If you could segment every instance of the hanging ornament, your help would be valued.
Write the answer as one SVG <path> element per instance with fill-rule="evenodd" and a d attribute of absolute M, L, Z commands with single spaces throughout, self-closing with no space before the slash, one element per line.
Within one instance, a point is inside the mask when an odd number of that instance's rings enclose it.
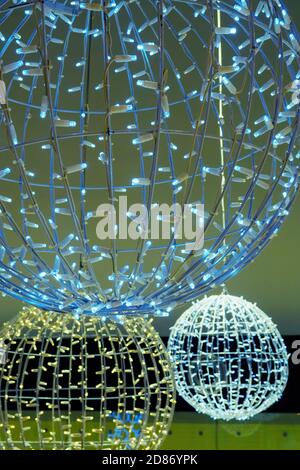
<path fill-rule="evenodd" d="M 158 449 L 167 435 L 172 419 L 175 402 L 175 387 L 172 369 L 167 352 L 158 334 L 149 322 L 142 318 L 126 318 L 120 323 L 112 320 L 104 321 L 99 318 L 83 316 L 76 319 L 70 314 L 45 313 L 34 308 L 24 309 L 14 321 L 6 324 L 0 333 L 0 449 L 49 450 Z"/>
<path fill-rule="evenodd" d="M 0 106 L 1 143 L 0 148 L 0 290 L 46 310 L 95 315 L 128 314 L 167 315 L 177 306 L 193 300 L 237 273 L 257 256 L 279 229 L 287 215 L 298 189 L 299 153 L 296 148 L 299 125 L 299 70 L 300 42 L 298 32 L 281 0 L 253 2 L 249 0 L 189 1 L 164 0 L 82 2 L 46 0 L 31 2 L 0 0 Z M 198 220 L 197 231 L 186 230 L 184 209 Z M 111 207 L 105 224 L 104 205 Z M 167 213 L 158 211 L 162 204 L 167 205 Z M 168 233 L 161 237 L 161 224 Z M 182 212 L 177 218 L 175 207 Z"/>
<path fill-rule="evenodd" d="M 178 320 L 172 329 L 168 347 L 174 366 L 178 393 L 198 412 L 206 414 L 215 419 L 230 420 L 245 420 L 267 409 L 281 397 L 288 379 L 288 356 L 284 342 L 275 324 L 255 305 L 243 299 L 226 294 L 210 296 L 192 305 Z"/>

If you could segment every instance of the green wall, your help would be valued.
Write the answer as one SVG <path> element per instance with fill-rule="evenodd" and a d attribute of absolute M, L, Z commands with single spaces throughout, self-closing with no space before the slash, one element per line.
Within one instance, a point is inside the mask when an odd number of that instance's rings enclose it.
<path fill-rule="evenodd" d="M 179 449 L 188 450 L 300 450 L 300 421 L 299 417 L 288 415 L 281 416 L 269 414 L 260 415 L 257 419 L 252 420 L 248 422 L 237 423 L 235 422 L 231 423 L 215 422 L 194 413 L 176 413 L 174 421 L 170 432 L 162 448 L 170 451 Z"/>

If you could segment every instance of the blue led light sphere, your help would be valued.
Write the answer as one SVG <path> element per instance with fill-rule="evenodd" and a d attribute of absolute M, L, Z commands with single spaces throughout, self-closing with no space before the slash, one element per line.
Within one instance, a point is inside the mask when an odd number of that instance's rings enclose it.
<path fill-rule="evenodd" d="M 166 314 L 176 306 L 192 300 L 234 275 L 255 258 L 276 233 L 287 215 L 298 188 L 296 141 L 299 127 L 299 37 L 282 0 L 255 1 L 241 0 L 177 1 L 173 0 L 115 1 L 21 1 L 0 0 L 0 155 L 1 159 L 0 224 L 0 289 L 4 292 L 47 310 L 103 315 L 114 314 Z M 197 204 L 204 206 L 202 221 L 205 243 L 203 250 L 195 250 L 186 235 L 178 238 L 174 210 L 165 215 L 150 212 L 163 204 L 193 207 Z M 109 219 L 107 237 L 99 237 L 100 207 L 106 204 L 113 208 L 118 217 Z M 169 233 L 154 238 L 149 226 L 158 221 L 169 226 Z M 134 235 L 121 234 L 120 216 L 136 228 Z M 130 209 L 133 204 L 142 204 L 147 214 L 142 223 L 138 213 Z"/>
<path fill-rule="evenodd" d="M 181 396 L 200 413 L 204 413 L 215 419 L 230 420 L 246 420 L 267 409 L 282 397 L 288 378 L 288 354 L 283 340 L 276 326 L 269 317 L 255 305 L 243 299 L 226 294 L 210 296 L 193 304 L 177 321 L 171 332 L 168 348 L 174 366 L 177 389 Z"/>

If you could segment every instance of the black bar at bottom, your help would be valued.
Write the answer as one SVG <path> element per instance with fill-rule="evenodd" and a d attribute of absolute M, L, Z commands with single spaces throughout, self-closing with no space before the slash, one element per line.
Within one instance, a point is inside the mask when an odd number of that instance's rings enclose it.
<path fill-rule="evenodd" d="M 12 466 L 19 463 L 23 466 L 26 462 L 26 469 L 31 464 L 49 465 L 70 465 L 74 464 L 74 468 L 81 468 L 85 470 L 84 466 L 92 464 L 101 469 L 116 467 L 121 466 L 126 469 L 143 467 L 148 466 L 184 466 L 191 466 L 195 467 L 207 465 L 208 470 L 212 470 L 214 464 L 218 464 L 220 469 L 224 466 L 231 469 L 235 467 L 240 470 L 245 462 L 243 454 L 247 454 L 247 465 L 253 465 L 253 469 L 256 470 L 257 463 L 265 463 L 270 468 L 274 451 L 186 451 L 182 450 L 174 451 L 160 450 L 162 451 L 50 451 L 0 451 L 1 470 Z M 295 463 L 299 464 L 299 451 L 280 451 L 275 452 L 276 464 L 281 464 L 285 466 L 295 459 Z"/>

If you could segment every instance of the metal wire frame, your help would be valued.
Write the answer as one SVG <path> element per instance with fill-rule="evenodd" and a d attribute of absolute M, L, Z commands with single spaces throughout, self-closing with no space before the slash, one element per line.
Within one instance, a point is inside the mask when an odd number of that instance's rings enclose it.
<path fill-rule="evenodd" d="M 174 366 L 177 389 L 181 396 L 200 413 L 204 413 L 215 419 L 230 420 L 245 420 L 267 409 L 281 397 L 288 381 L 288 354 L 283 340 L 275 324 L 257 306 L 237 297 L 223 294 L 205 298 L 201 301 L 192 305 L 178 320 L 172 330 L 169 340 L 168 349 Z"/>
<path fill-rule="evenodd" d="M 0 79 L 4 80 L 8 97 L 2 108 L 1 122 L 7 131 L 7 144 L 0 144 L 0 154 L 9 160 L 10 175 L 4 173 L 1 180 L 6 185 L 0 200 L 1 219 L 0 236 L 2 247 L 0 266 L 0 285 L 2 291 L 48 310 L 94 314 L 166 314 L 178 305 L 194 299 L 237 273 L 258 255 L 277 231 L 288 213 L 298 188 L 297 138 L 299 127 L 299 106 L 292 102 L 293 81 L 299 78 L 299 36 L 281 0 L 254 2 L 248 0 L 228 1 L 165 1 L 78 3 L 45 1 L 15 4 L 2 0 L 0 4 L 0 30 L 7 34 L 0 56 L 3 61 Z M 100 246 L 91 222 L 96 206 L 95 200 L 115 202 L 121 191 L 149 207 L 158 200 L 159 189 L 166 199 L 182 205 L 196 201 L 205 204 L 205 250 L 200 253 L 184 251 L 185 243 L 174 239 L 148 245 L 141 239 L 134 247 L 113 239 L 109 247 Z M 133 139 L 137 142 L 136 178 L 142 180 L 138 190 L 130 181 L 115 184 L 124 163 L 113 159 L 126 148 L 131 152 Z M 66 94 L 64 72 L 68 77 L 68 85 L 72 91 L 73 59 L 68 54 L 75 36 L 79 45 L 78 56 L 80 75 L 71 108 L 64 105 Z M 49 156 L 49 173 L 45 169 L 34 177 L 34 154 L 42 148 Z M 34 133 L 30 115 L 41 111 L 41 99 L 44 94 L 47 104 L 39 133 Z M 69 150 L 75 142 L 78 148 L 70 163 L 83 165 L 77 180 L 68 174 Z M 15 183 L 20 187 L 20 213 L 12 213 L 8 203 Z M 9 72 L 4 70 L 17 47 L 22 65 Z M 137 83 L 144 79 L 156 84 L 157 88 L 149 98 Z M 237 29 L 236 35 L 218 31 L 217 15 L 221 12 L 226 28 Z M 127 111 L 116 119 L 111 109 L 117 104 L 130 103 Z M 221 144 L 225 149 L 224 164 L 220 165 L 212 156 Z M 27 60 L 26 47 L 37 45 L 34 67 Z M 95 152 L 105 153 L 105 165 L 94 169 Z M 78 126 L 76 131 L 59 127 L 58 117 Z M 136 62 L 116 64 L 116 56 L 137 57 Z M 96 63 L 99 70 L 98 91 L 92 70 Z M 223 47 L 225 68 L 219 62 L 219 42 Z M 94 172 L 99 172 L 101 183 L 89 183 Z M 71 223 L 69 235 L 64 231 L 66 214 Z M 224 104 L 224 120 L 219 117 L 220 101 Z M 152 53 L 143 50 L 145 44 L 153 44 Z M 41 191 L 45 191 L 49 201 L 45 207 Z M 61 48 L 59 53 L 53 51 L 53 40 Z M 23 118 L 19 124 L 15 114 L 23 111 Z M 61 212 L 56 200 L 66 200 Z M 151 154 L 151 163 L 148 171 L 146 155 Z M 149 136 L 150 142 L 142 143 L 138 139 Z M 25 75 L 34 68 L 39 70 L 31 76 Z M 9 27 L 14 18 L 18 19 L 16 26 Z M 162 172 L 167 162 L 169 173 Z M 178 183 L 183 172 L 185 181 Z M 182 165 L 182 154 L 188 161 Z M 95 56 L 95 43 L 100 53 Z M 125 89 L 120 96 L 120 83 Z M 110 266 L 103 265 L 108 258 Z"/>
<path fill-rule="evenodd" d="M 79 449 L 156 449 L 160 447 L 168 432 L 172 420 L 175 403 L 175 390 L 174 375 L 165 346 L 150 322 L 142 318 L 125 318 L 121 324 L 110 320 L 104 321 L 96 317 L 82 316 L 76 320 L 71 314 L 44 313 L 34 308 L 25 308 L 14 321 L 5 325 L 0 334 L 1 342 L 5 350 L 5 360 L 0 363 L 0 446 L 4 449 Z"/>

